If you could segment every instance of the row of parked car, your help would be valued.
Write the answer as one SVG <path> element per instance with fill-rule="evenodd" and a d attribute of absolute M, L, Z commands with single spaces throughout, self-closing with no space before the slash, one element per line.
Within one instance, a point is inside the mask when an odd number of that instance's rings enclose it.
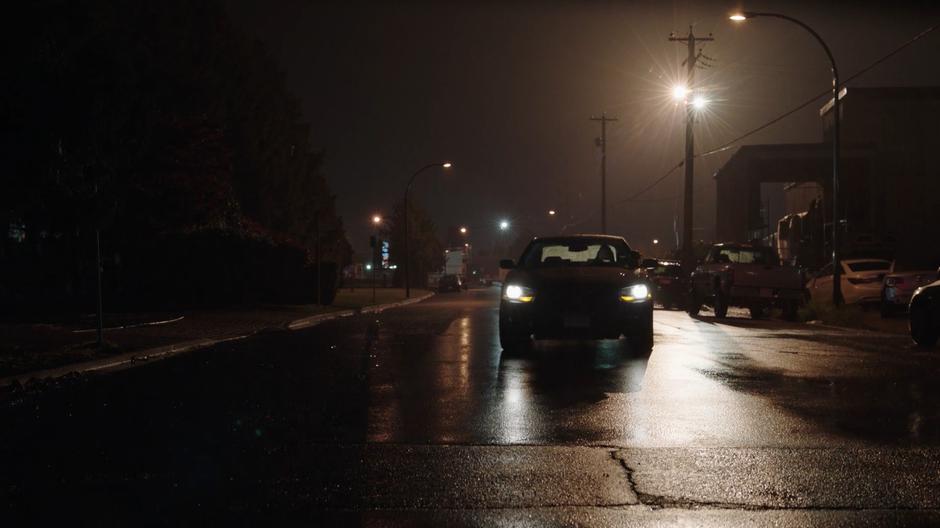
<path fill-rule="evenodd" d="M 689 278 L 684 277 L 679 263 L 674 261 L 645 261 L 654 289 L 654 298 L 667 309 L 683 307 L 693 316 L 705 305 L 711 306 L 717 317 L 725 317 L 729 306 L 747 307 L 754 318 L 764 317 L 771 307 L 780 308 L 788 319 L 795 318 L 799 304 L 814 298 L 828 298 L 832 296 L 833 282 L 832 264 L 807 277 L 797 267 L 781 266 L 772 249 L 751 244 L 714 244 Z M 909 309 L 911 333 L 916 343 L 931 346 L 936 342 L 940 331 L 940 270 L 897 271 L 892 261 L 880 259 L 845 259 L 840 262 L 842 267 L 841 284 L 845 303 L 879 307 L 884 318 Z"/>

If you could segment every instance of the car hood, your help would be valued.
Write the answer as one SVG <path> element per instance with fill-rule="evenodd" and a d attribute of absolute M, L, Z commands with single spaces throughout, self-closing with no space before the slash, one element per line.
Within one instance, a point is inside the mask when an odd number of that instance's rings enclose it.
<path fill-rule="evenodd" d="M 646 279 L 646 271 L 612 267 L 548 267 L 542 268 L 515 269 L 507 276 L 506 283 L 515 283 L 532 288 L 577 287 L 595 288 L 600 287 L 623 287 Z"/>

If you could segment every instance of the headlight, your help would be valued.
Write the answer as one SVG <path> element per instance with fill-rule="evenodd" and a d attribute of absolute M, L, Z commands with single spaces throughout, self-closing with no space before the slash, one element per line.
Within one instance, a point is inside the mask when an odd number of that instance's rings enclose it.
<path fill-rule="evenodd" d="M 528 303 L 534 299 L 535 291 L 529 288 L 515 284 L 508 284 L 504 292 L 504 298 L 512 302 Z"/>
<path fill-rule="evenodd" d="M 643 284 L 635 284 L 621 289 L 620 296 L 621 301 L 628 302 L 643 302 L 652 298 L 651 293 L 647 285 Z"/>

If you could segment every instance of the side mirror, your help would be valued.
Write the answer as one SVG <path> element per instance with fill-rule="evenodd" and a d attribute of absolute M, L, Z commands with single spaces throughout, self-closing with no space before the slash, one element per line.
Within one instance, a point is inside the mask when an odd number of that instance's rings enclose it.
<path fill-rule="evenodd" d="M 507 269 L 507 270 L 515 268 L 515 264 L 513 260 L 511 259 L 502 259 L 499 263 L 499 267 L 502 269 Z"/>

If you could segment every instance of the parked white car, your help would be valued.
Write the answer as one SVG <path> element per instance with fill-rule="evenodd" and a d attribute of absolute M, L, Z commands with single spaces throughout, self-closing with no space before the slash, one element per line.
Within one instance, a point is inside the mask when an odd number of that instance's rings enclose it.
<path fill-rule="evenodd" d="M 881 303 L 882 285 L 884 277 L 892 271 L 892 261 L 881 259 L 846 259 L 841 261 L 842 268 L 841 285 L 843 298 L 846 304 L 867 303 Z M 807 285 L 811 297 L 815 299 L 831 299 L 833 287 L 833 281 L 832 264 L 830 263 L 821 269 Z"/>

